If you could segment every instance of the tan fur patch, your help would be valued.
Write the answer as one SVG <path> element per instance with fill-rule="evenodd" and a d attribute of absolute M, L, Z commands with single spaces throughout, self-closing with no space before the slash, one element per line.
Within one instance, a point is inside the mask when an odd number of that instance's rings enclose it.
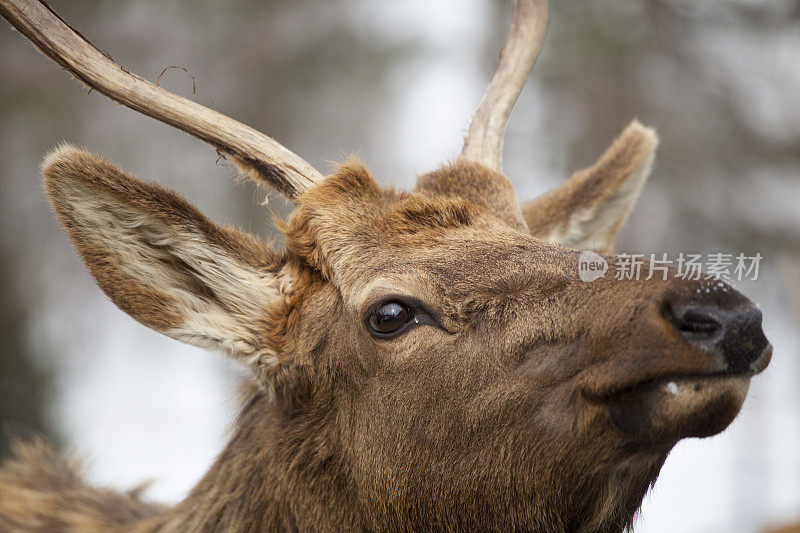
<path fill-rule="evenodd" d="M 509 180 L 502 173 L 494 171 L 479 163 L 469 162 L 459 160 L 440 169 L 418 177 L 416 191 L 425 192 L 437 197 L 452 196 L 460 197 L 493 212 L 499 219 L 503 220 L 515 229 L 526 230 L 527 226 L 522 214 L 515 192 Z"/>

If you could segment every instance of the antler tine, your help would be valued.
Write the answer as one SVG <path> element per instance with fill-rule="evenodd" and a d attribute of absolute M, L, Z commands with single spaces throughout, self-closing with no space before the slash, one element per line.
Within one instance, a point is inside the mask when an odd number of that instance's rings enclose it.
<path fill-rule="evenodd" d="M 290 199 L 294 199 L 324 177 L 301 158 L 267 136 L 227 116 L 165 90 L 128 71 L 99 50 L 64 21 L 41 0 L 0 0 L 0 13 L 42 52 L 89 86 L 108 97 L 132 109 L 182 130 L 210 144 L 233 159 L 241 171 L 253 179 L 273 186 Z"/>
<path fill-rule="evenodd" d="M 462 159 L 479 162 L 498 171 L 502 171 L 502 154 L 503 136 L 510 113 L 533 67 L 543 43 L 546 32 L 548 19 L 548 0 L 514 0 L 512 20 L 508 37 L 500 55 L 499 65 L 482 99 L 478 109 L 471 122 L 461 155 Z"/>

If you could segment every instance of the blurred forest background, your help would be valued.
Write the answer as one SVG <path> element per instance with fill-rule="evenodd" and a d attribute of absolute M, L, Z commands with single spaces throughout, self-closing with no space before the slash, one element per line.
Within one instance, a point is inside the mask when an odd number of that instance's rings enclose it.
<path fill-rule="evenodd" d="M 713 439 L 684 441 L 672 453 L 637 522 L 636 532 L 756 531 L 767 525 L 800 519 L 800 53 L 800 2 L 793 0 L 633 0 L 568 2 L 555 0 L 545 49 L 510 122 L 505 149 L 505 169 L 523 200 L 539 194 L 591 162 L 632 117 L 656 127 L 662 139 L 654 173 L 617 246 L 624 252 L 762 253 L 760 279 L 738 287 L 762 305 L 766 332 L 776 348 L 771 367 L 754 381 L 742 414 L 728 431 Z M 95 287 L 49 211 L 40 188 L 38 165 L 44 153 L 64 139 L 106 155 L 129 171 L 177 189 L 216 220 L 236 224 L 267 239 L 278 239 L 262 206 L 266 192 L 233 183 L 233 170 L 204 144 L 89 92 L 41 55 L 3 20 L 0 26 L 0 454 L 6 453 L 7 435 L 43 430 L 66 450 L 88 457 L 91 480 L 124 488 L 153 477 L 152 497 L 175 502 L 198 480 L 222 445 L 233 413 L 236 372 L 215 356 L 154 334 L 119 312 Z M 171 68 L 160 79 L 162 86 L 243 121 L 273 136 L 323 171 L 352 153 L 359 154 L 382 182 L 410 188 L 415 176 L 458 154 L 467 123 L 494 68 L 511 11 L 506 0 L 398 0 L 144 1 L 50 0 L 51 7 L 118 62 L 152 81 L 170 64 L 185 67 L 197 78 L 197 94 L 187 73 Z M 286 214 L 285 203 L 269 193 L 269 209 Z"/>

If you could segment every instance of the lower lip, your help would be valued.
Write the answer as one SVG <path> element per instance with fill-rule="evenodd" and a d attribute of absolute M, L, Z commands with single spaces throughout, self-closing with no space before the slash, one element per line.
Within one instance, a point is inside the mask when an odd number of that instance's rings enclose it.
<path fill-rule="evenodd" d="M 749 388 L 750 374 L 741 375 L 690 376 L 657 380 L 638 386 L 608 399 L 607 404 L 612 420 L 618 428 L 629 435 L 651 441 L 674 441 L 688 437 L 705 437 L 721 432 L 738 414 Z"/>
<path fill-rule="evenodd" d="M 701 394 L 706 390 L 720 386 L 727 387 L 742 383 L 748 383 L 752 374 L 732 374 L 690 375 L 661 378 L 638 385 L 622 393 L 613 395 L 617 397 L 632 393 L 645 393 L 659 391 L 667 397 L 677 397 L 684 398 L 694 395 Z"/>

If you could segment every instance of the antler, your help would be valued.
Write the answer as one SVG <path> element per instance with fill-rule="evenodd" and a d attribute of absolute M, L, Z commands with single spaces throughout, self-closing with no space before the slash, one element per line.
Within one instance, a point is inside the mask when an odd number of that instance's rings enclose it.
<path fill-rule="evenodd" d="M 186 132 L 212 145 L 221 152 L 229 155 L 243 173 L 254 179 L 271 185 L 292 200 L 324 177 L 301 158 L 271 138 L 227 116 L 163 89 L 128 71 L 98 49 L 64 21 L 43 2 L 38 0 L 0 0 L 0 13 L 42 52 L 89 86 L 121 104 Z"/>
<path fill-rule="evenodd" d="M 461 155 L 462 159 L 479 162 L 497 171 L 502 170 L 502 154 L 503 136 L 510 113 L 532 69 L 543 43 L 547 28 L 548 14 L 548 0 L 514 0 L 512 20 L 508 37 L 500 55 L 499 65 L 482 99 L 478 109 L 471 122 Z"/>

